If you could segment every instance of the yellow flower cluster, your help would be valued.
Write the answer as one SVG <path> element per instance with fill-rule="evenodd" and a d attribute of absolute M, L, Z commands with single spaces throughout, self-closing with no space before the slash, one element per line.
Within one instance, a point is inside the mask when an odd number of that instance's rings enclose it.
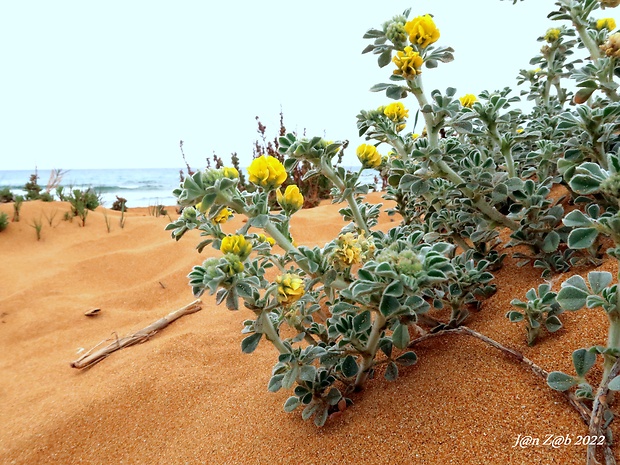
<path fill-rule="evenodd" d="M 471 108 L 473 105 L 477 100 L 476 96 L 473 94 L 467 94 L 462 97 L 458 98 L 460 102 L 463 107 Z"/>
<path fill-rule="evenodd" d="M 340 234 L 336 242 L 337 248 L 333 251 L 331 256 L 334 267 L 338 270 L 342 270 L 351 266 L 362 262 L 362 260 L 366 259 L 370 253 L 374 252 L 374 244 L 366 239 L 362 233 L 358 238 L 352 233 Z"/>
<path fill-rule="evenodd" d="M 606 29 L 610 31 L 613 31 L 616 27 L 616 23 L 614 19 L 615 18 L 603 18 L 596 21 L 596 29 L 599 30 Z"/>
<path fill-rule="evenodd" d="M 232 215 L 232 211 L 228 208 L 224 208 L 212 219 L 213 223 L 222 224 L 227 222 L 228 218 Z"/>
<path fill-rule="evenodd" d="M 275 240 L 271 237 L 267 236 L 263 234 L 258 234 L 258 242 L 261 243 L 268 242 L 270 245 L 271 246 L 275 245 Z"/>
<path fill-rule="evenodd" d="M 609 36 L 607 40 L 604 44 L 599 47 L 604 52 L 606 56 L 614 58 L 620 58 L 620 33 L 616 33 Z"/>
<path fill-rule="evenodd" d="M 544 37 L 544 38 L 548 43 L 552 43 L 558 40 L 560 36 L 561 32 L 561 30 L 557 28 L 551 28 L 549 29 L 548 29 Z"/>
<path fill-rule="evenodd" d="M 398 51 L 396 55 L 392 59 L 393 63 L 396 65 L 397 69 L 393 71 L 393 74 L 401 75 L 404 79 L 412 79 L 421 73 L 421 69 L 423 62 L 423 60 L 419 53 L 414 51 L 411 46 L 406 46 L 403 51 Z"/>
<path fill-rule="evenodd" d="M 285 212 L 290 215 L 296 212 L 301 209 L 304 203 L 304 198 L 299 189 L 297 185 L 290 185 L 286 187 L 284 194 L 280 189 L 276 190 L 276 195 L 278 203 Z"/>
<path fill-rule="evenodd" d="M 370 169 L 378 168 L 381 164 L 381 156 L 374 145 L 362 144 L 357 148 L 356 153 L 358 158 L 362 164 L 363 168 Z"/>
<path fill-rule="evenodd" d="M 278 301 L 284 305 L 290 305 L 300 299 L 305 294 L 304 283 L 299 275 L 290 273 L 287 273 L 276 277 L 277 288 L 278 292 Z"/>
<path fill-rule="evenodd" d="M 279 187 L 286 179 L 288 175 L 282 163 L 276 158 L 272 156 L 261 156 L 254 159 L 248 168 L 249 181 L 258 186 L 262 187 L 266 190 L 270 191 Z"/>
<path fill-rule="evenodd" d="M 220 249 L 222 253 L 226 254 L 230 253 L 238 256 L 241 260 L 245 260 L 250 254 L 252 250 L 252 246 L 250 242 L 246 240 L 243 235 L 231 235 L 225 237 L 222 239 Z"/>
<path fill-rule="evenodd" d="M 383 111 L 384 115 L 394 122 L 400 122 L 409 116 L 408 110 L 404 106 L 402 102 L 393 102 L 384 107 L 383 106 Z"/>
<path fill-rule="evenodd" d="M 222 173 L 224 177 L 231 179 L 235 179 L 239 178 L 239 173 L 237 169 L 233 167 L 223 167 L 222 169 Z"/>
<path fill-rule="evenodd" d="M 440 38 L 440 32 L 436 26 L 431 16 L 427 14 L 428 15 L 419 16 L 410 21 L 405 24 L 404 28 L 409 37 L 409 39 L 412 44 L 416 44 L 423 48 L 425 48 L 434 43 Z"/>

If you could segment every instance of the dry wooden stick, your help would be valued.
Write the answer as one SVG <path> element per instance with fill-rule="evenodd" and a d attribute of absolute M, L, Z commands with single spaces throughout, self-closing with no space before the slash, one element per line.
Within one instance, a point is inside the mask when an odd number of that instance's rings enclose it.
<path fill-rule="evenodd" d="M 609 390 L 608 386 L 610 381 L 620 373 L 620 358 L 617 358 L 608 375 L 600 384 L 593 403 L 591 419 L 589 425 L 589 433 L 592 438 L 597 438 L 604 434 L 607 437 L 605 429 L 603 426 L 603 419 L 604 413 L 607 407 L 607 394 Z M 598 440 L 597 439 L 593 444 L 591 440 L 587 448 L 587 465 L 597 465 L 601 463 L 596 460 L 596 444 Z M 605 453 L 606 465 L 615 465 L 616 461 L 612 453 L 611 457 Z"/>
<path fill-rule="evenodd" d="M 524 355 L 517 351 L 506 347 L 494 340 L 484 335 L 465 326 L 461 326 L 456 328 L 439 331 L 435 333 L 428 333 L 410 342 L 407 348 L 411 348 L 420 343 L 426 340 L 439 335 L 454 333 L 470 335 L 496 348 L 506 354 L 516 359 L 527 366 L 538 376 L 546 382 L 549 373 L 524 356 Z M 585 423 L 589 424 L 591 416 L 591 410 L 571 392 L 561 392 L 567 399 L 570 404 L 575 408 L 582 418 Z"/>
<path fill-rule="evenodd" d="M 107 357 L 116 350 L 146 341 L 158 331 L 164 328 L 177 319 L 185 315 L 197 312 L 202 309 L 202 303 L 199 299 L 171 313 L 133 334 L 122 338 L 117 338 L 112 342 L 97 351 L 94 350 L 107 340 L 99 344 L 75 361 L 71 362 L 71 367 L 79 369 L 87 368 L 97 363 Z"/>

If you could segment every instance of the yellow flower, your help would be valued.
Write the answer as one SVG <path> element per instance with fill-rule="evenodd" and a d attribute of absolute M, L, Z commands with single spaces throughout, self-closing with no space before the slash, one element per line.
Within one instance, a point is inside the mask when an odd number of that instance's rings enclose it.
<path fill-rule="evenodd" d="M 440 32 L 436 26 L 432 18 L 429 14 L 423 16 L 419 16 L 408 22 L 404 26 L 405 30 L 409 35 L 409 39 L 412 44 L 416 44 L 423 48 L 425 48 L 437 41 L 440 36 Z"/>
<path fill-rule="evenodd" d="M 378 152 L 376 147 L 372 145 L 365 144 L 361 144 L 357 149 L 356 153 L 358 158 L 362 164 L 364 168 L 376 168 L 380 166 L 381 162 L 381 156 Z"/>
<path fill-rule="evenodd" d="M 290 273 L 286 273 L 286 274 L 276 277 L 277 288 L 278 292 L 278 301 L 284 305 L 289 305 L 300 299 L 305 294 L 304 283 L 299 275 Z"/>
<path fill-rule="evenodd" d="M 524 129 L 520 127 L 516 129 L 517 134 L 522 134 L 524 131 Z"/>
<path fill-rule="evenodd" d="M 286 187 L 284 194 L 283 195 L 280 189 L 276 190 L 277 201 L 284 211 L 290 215 L 296 212 L 302 208 L 304 202 L 304 198 L 299 189 L 297 185 L 290 185 Z"/>
<path fill-rule="evenodd" d="M 345 234 L 341 234 L 336 241 L 337 248 L 335 248 L 331 255 L 333 264 L 336 270 L 342 270 L 356 264 L 360 263 L 374 253 L 375 246 L 372 242 L 368 240 L 361 233 L 358 238 L 351 232 Z"/>
<path fill-rule="evenodd" d="M 473 105 L 477 100 L 476 96 L 473 94 L 467 94 L 462 97 L 458 99 L 463 107 L 471 108 Z"/>
<path fill-rule="evenodd" d="M 271 246 L 275 245 L 275 241 L 272 237 L 264 235 L 265 234 L 258 234 L 258 242 L 261 243 L 268 242 L 270 245 Z"/>
<path fill-rule="evenodd" d="M 243 235 L 232 235 L 222 238 L 220 249 L 222 253 L 226 254 L 231 253 L 236 255 L 242 260 L 248 257 L 251 252 L 252 248 L 251 243 L 247 241 Z"/>
<path fill-rule="evenodd" d="M 239 173 L 237 169 L 233 167 L 223 167 L 222 169 L 222 173 L 224 177 L 231 179 L 235 179 L 239 178 Z"/>
<path fill-rule="evenodd" d="M 406 79 L 413 79 L 417 75 L 421 73 L 421 67 L 423 63 L 423 59 L 418 52 L 414 52 L 412 46 L 408 46 L 402 51 L 398 51 L 392 60 L 397 67 L 397 69 L 393 71 L 393 74 L 401 75 Z"/>
<path fill-rule="evenodd" d="M 616 58 L 620 58 L 620 33 L 616 33 L 609 36 L 607 40 L 604 44 L 599 47 L 608 57 Z"/>
<path fill-rule="evenodd" d="M 596 21 L 596 29 L 599 30 L 606 29 L 610 31 L 614 30 L 616 27 L 616 23 L 614 19 L 615 18 L 603 18 Z"/>
<path fill-rule="evenodd" d="M 544 38 L 547 42 L 552 43 L 558 40 L 560 36 L 561 32 L 560 29 L 556 28 L 551 28 L 549 29 L 548 29 L 544 37 Z"/>
<path fill-rule="evenodd" d="M 242 259 L 237 255 L 233 253 L 227 253 L 224 257 L 228 263 L 225 265 L 225 270 L 229 276 L 233 276 L 244 271 L 244 266 L 241 261 Z"/>
<path fill-rule="evenodd" d="M 420 137 L 420 134 L 416 133 L 412 133 L 411 136 L 414 139 L 416 139 Z"/>
<path fill-rule="evenodd" d="M 408 111 L 404 106 L 402 102 L 394 102 L 384 107 L 383 111 L 384 115 L 388 117 L 392 121 L 397 123 L 402 121 L 409 116 Z"/>
<path fill-rule="evenodd" d="M 232 215 L 232 211 L 228 208 L 224 208 L 212 219 L 213 223 L 222 224 L 227 222 L 228 218 Z"/>
<path fill-rule="evenodd" d="M 249 181 L 269 191 L 278 188 L 286 179 L 288 175 L 282 163 L 276 158 L 272 156 L 261 156 L 254 159 L 248 169 Z"/>

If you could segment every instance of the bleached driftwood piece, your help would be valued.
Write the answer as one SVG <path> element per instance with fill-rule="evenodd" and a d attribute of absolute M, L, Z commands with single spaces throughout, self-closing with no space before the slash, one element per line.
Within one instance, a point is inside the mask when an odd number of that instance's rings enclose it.
<path fill-rule="evenodd" d="M 202 303 L 200 299 L 195 301 L 181 308 L 170 313 L 164 317 L 131 335 L 115 339 L 104 347 L 97 349 L 101 344 L 109 341 L 109 339 L 103 341 L 76 360 L 71 363 L 71 367 L 81 369 L 89 367 L 104 359 L 117 350 L 146 341 L 158 331 L 164 328 L 177 319 L 185 315 L 197 312 L 202 309 Z"/>

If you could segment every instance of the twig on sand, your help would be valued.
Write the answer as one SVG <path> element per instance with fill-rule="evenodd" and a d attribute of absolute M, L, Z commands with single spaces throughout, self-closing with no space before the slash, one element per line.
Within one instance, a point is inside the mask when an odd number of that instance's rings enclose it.
<path fill-rule="evenodd" d="M 428 339 L 438 336 L 453 333 L 470 335 L 494 347 L 529 367 L 531 371 L 541 378 L 546 382 L 549 373 L 524 356 L 524 355 L 517 351 L 506 347 L 494 340 L 474 330 L 465 326 L 461 326 L 456 328 L 444 330 L 433 333 L 429 333 L 410 342 L 407 348 L 411 348 L 420 343 Z M 578 412 L 586 424 L 589 424 L 591 416 L 591 410 L 571 392 L 562 392 L 569 402 Z"/>
<path fill-rule="evenodd" d="M 620 358 L 617 358 L 608 375 L 601 383 L 597 391 L 593 404 L 591 418 L 589 424 L 589 433 L 591 437 L 598 439 L 589 443 L 587 449 L 587 465 L 597 465 L 601 463 L 596 460 L 596 451 L 598 440 L 601 435 L 605 435 L 606 442 L 607 440 L 606 428 L 603 423 L 604 419 L 604 414 L 607 409 L 607 395 L 609 390 L 608 386 L 610 381 L 620 373 Z M 605 451 L 606 465 L 615 465 L 616 463 L 613 454 L 609 454 Z"/>
<path fill-rule="evenodd" d="M 164 328 L 177 319 L 185 315 L 197 312 L 202 309 L 202 303 L 200 299 L 195 301 L 179 309 L 172 312 L 144 328 L 131 335 L 119 339 L 118 337 L 112 342 L 102 348 L 95 351 L 100 345 L 108 340 L 103 341 L 78 359 L 70 363 L 71 367 L 79 369 L 87 368 L 99 362 L 117 350 L 146 341 L 158 331 Z"/>
<path fill-rule="evenodd" d="M 607 465 L 616 465 L 616 463 L 610 442 L 602 423 L 605 407 L 601 404 L 605 404 L 609 381 L 620 372 L 620 357 L 611 369 L 610 375 L 599 387 L 592 411 L 573 393 L 566 391 L 561 393 L 568 401 L 571 406 L 579 413 L 583 420 L 589 427 L 589 434 L 598 437 L 605 435 L 604 455 Z M 412 348 L 416 345 L 434 337 L 451 333 L 466 334 L 476 338 L 494 347 L 529 367 L 534 373 L 546 382 L 549 373 L 515 350 L 506 347 L 494 340 L 465 326 L 461 326 L 457 328 L 444 330 L 433 333 L 428 333 L 410 342 L 407 348 Z M 594 456 L 595 446 L 588 446 L 587 459 L 587 465 L 599 465 Z"/>

